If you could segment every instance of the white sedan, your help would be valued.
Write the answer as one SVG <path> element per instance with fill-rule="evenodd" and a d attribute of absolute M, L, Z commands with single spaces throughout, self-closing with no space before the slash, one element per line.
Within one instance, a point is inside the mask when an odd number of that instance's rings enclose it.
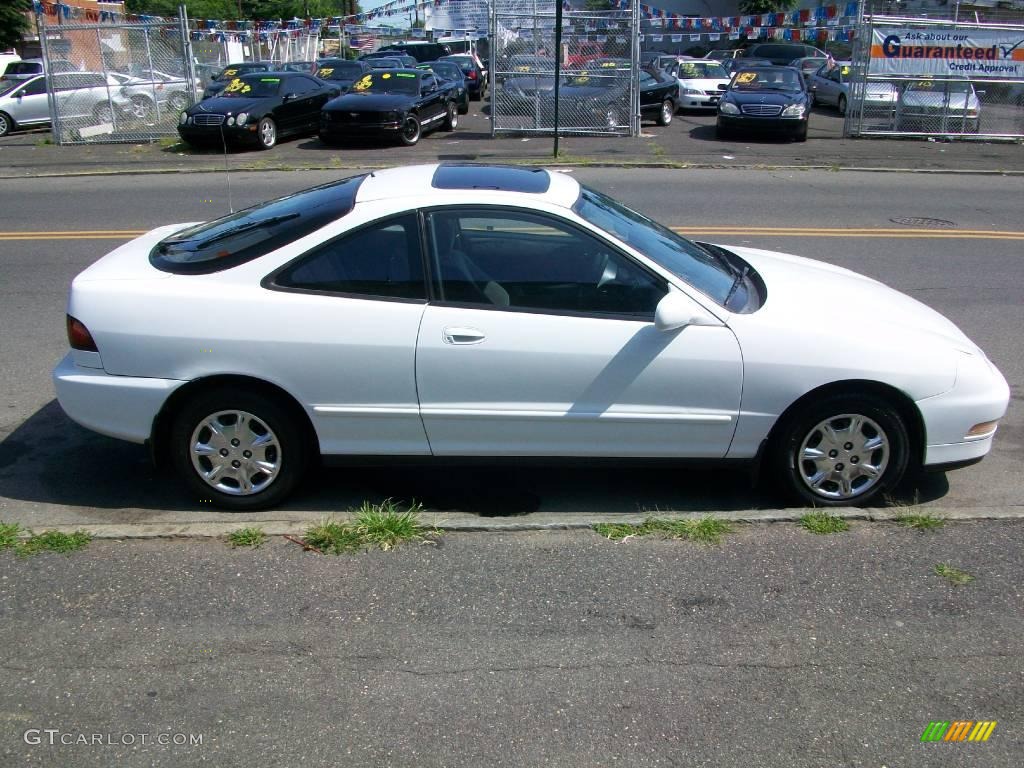
<path fill-rule="evenodd" d="M 979 461 L 989 450 L 1009 397 L 1007 382 L 979 348 L 936 311 L 869 278 L 824 263 L 761 250 L 693 243 L 564 174 L 543 170 L 445 164 L 377 171 L 317 187 L 207 223 L 161 227 L 121 247 L 80 273 L 71 286 L 67 323 L 71 351 L 53 372 L 59 402 L 71 418 L 96 432 L 150 446 L 172 463 L 198 497 L 239 511 L 279 504 L 319 456 L 511 456 L 663 458 L 757 462 L 801 503 L 823 506 L 867 503 L 893 487 L 910 467 L 942 469 Z"/>
<path fill-rule="evenodd" d="M 679 109 L 715 109 L 730 82 L 730 75 L 719 62 L 702 60 L 678 60 L 665 70 L 678 79 L 679 87 Z"/>

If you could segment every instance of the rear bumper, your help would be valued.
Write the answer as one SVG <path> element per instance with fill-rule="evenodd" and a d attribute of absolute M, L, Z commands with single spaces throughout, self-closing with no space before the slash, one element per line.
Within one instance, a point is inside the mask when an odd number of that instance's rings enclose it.
<path fill-rule="evenodd" d="M 104 435 L 140 444 L 149 439 L 154 421 L 167 399 L 184 381 L 109 375 L 101 369 L 77 366 L 69 352 L 53 371 L 53 380 L 59 403 L 68 416 L 83 427 Z"/>

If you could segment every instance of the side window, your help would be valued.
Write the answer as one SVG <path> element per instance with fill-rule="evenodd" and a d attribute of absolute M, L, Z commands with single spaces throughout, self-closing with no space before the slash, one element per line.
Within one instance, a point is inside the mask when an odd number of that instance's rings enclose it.
<path fill-rule="evenodd" d="M 301 94 L 307 94 L 319 89 L 319 87 L 315 81 L 305 77 L 292 78 L 289 85 L 289 89 L 294 92 Z"/>
<path fill-rule="evenodd" d="M 21 89 L 20 95 L 25 96 L 41 95 L 45 93 L 45 79 L 40 78 L 30 82 Z"/>
<path fill-rule="evenodd" d="M 639 81 L 641 85 L 650 85 L 656 82 L 654 77 L 650 74 L 645 71 L 640 71 L 640 79 Z"/>
<path fill-rule="evenodd" d="M 436 293 L 443 301 L 523 310 L 624 315 L 650 320 L 667 289 L 664 282 L 595 237 L 557 219 L 525 212 L 463 209 L 430 213 L 430 234 L 434 271 L 439 280 Z"/>
<path fill-rule="evenodd" d="M 281 287 L 369 296 L 408 299 L 426 299 L 417 216 L 413 214 L 374 223 L 314 249 L 278 275 L 274 282 Z"/>
<path fill-rule="evenodd" d="M 841 82 L 841 78 L 840 69 L 836 66 L 829 74 L 829 79 L 837 83 Z"/>

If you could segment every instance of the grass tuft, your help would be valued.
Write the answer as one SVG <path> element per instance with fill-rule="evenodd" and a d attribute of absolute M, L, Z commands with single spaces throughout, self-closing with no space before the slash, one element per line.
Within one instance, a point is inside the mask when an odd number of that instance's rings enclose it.
<path fill-rule="evenodd" d="M 696 520 L 669 520 L 650 518 L 639 524 L 599 523 L 593 527 L 598 534 L 608 539 L 620 541 L 636 536 L 658 536 L 664 538 L 691 541 L 707 545 L 715 545 L 720 543 L 723 536 L 733 531 L 732 525 L 726 521 L 707 516 Z"/>
<path fill-rule="evenodd" d="M 337 554 L 347 551 L 369 547 L 375 547 L 385 551 L 392 549 L 405 542 L 422 541 L 435 532 L 422 525 L 418 520 L 423 507 L 417 503 L 402 511 L 390 498 L 379 504 L 364 503 L 356 512 L 355 521 L 348 523 L 326 518 L 307 530 L 303 539 L 305 544 L 324 553 Z"/>
<path fill-rule="evenodd" d="M 945 525 L 945 520 L 939 517 L 927 513 L 925 514 L 902 514 L 895 517 L 894 520 L 898 525 L 914 529 L 922 532 L 933 531 L 941 528 Z"/>
<path fill-rule="evenodd" d="M 847 531 L 850 528 L 848 522 L 842 518 L 820 510 L 816 510 L 805 514 L 800 518 L 800 525 L 812 533 L 821 535 Z"/>
<path fill-rule="evenodd" d="M 0 549 L 6 549 L 14 546 L 18 535 L 22 529 L 19 523 L 4 523 L 0 522 Z"/>
<path fill-rule="evenodd" d="M 242 547 L 259 548 L 267 541 L 267 536 L 261 527 L 246 527 L 230 532 L 227 536 L 227 543 L 232 547 L 238 548 Z"/>
<path fill-rule="evenodd" d="M 934 573 L 945 578 L 953 584 L 958 586 L 967 584 L 974 581 L 974 576 L 967 572 L 944 563 L 941 563 L 934 566 Z"/>
<path fill-rule="evenodd" d="M 83 531 L 79 530 L 69 534 L 52 530 L 32 535 L 28 538 L 14 543 L 13 550 L 20 556 L 26 557 L 45 552 L 69 553 L 84 548 L 91 540 L 91 535 Z"/>

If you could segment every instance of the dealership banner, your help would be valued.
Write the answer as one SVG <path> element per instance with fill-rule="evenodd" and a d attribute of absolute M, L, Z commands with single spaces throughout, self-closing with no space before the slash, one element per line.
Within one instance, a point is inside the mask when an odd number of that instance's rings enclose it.
<path fill-rule="evenodd" d="M 926 29 L 914 29 L 894 27 L 873 28 L 869 74 L 892 75 L 961 75 L 969 77 L 1024 79 L 1024 30 L 993 30 L 954 28 L 956 27 L 930 27 Z"/>

